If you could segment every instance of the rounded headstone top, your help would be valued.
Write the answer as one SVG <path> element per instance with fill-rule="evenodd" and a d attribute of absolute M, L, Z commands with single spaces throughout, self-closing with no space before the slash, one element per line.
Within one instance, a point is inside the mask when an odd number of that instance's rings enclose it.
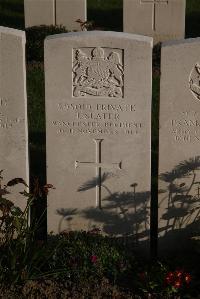
<path fill-rule="evenodd" d="M 48 36 L 45 40 L 45 42 L 48 42 L 49 40 L 56 39 L 71 38 L 71 39 L 88 38 L 95 38 L 93 37 L 102 38 L 120 38 L 123 40 L 132 40 L 144 42 L 151 44 L 152 48 L 153 46 L 153 38 L 151 37 L 140 35 L 133 34 L 129 33 L 118 32 L 108 31 L 81 31 L 79 32 L 74 32 L 58 34 Z"/>
<path fill-rule="evenodd" d="M 4 33 L 6 34 L 18 36 L 23 38 L 21 39 L 24 39 L 25 42 L 26 38 L 25 31 L 20 30 L 7 27 L 0 26 L 0 33 Z"/>

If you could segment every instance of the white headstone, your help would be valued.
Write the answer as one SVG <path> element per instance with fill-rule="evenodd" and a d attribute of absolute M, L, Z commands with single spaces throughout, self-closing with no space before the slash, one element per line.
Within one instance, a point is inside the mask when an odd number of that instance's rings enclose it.
<path fill-rule="evenodd" d="M 47 181 L 57 188 L 49 194 L 48 203 L 48 230 L 57 233 L 64 230 L 89 230 L 97 227 L 107 234 L 121 235 L 126 234 L 134 234 L 137 240 L 148 239 L 149 235 L 149 225 L 150 187 L 151 177 L 150 173 L 151 117 L 151 80 L 152 42 L 151 38 L 122 33 L 93 31 L 58 35 L 47 38 L 45 42 L 46 111 L 47 145 Z"/>
<path fill-rule="evenodd" d="M 123 14 L 124 32 L 126 32 L 151 36 L 154 38 L 154 43 L 156 43 L 168 40 L 173 40 L 180 39 L 184 38 L 185 32 L 185 14 L 186 0 L 123 0 Z"/>
<path fill-rule="evenodd" d="M 56 24 L 65 26 L 67 30 L 74 30 L 81 31 L 81 29 L 80 25 L 76 20 L 80 19 L 82 22 L 86 21 L 87 17 L 87 1 L 85 0 L 56 0 Z"/>
<path fill-rule="evenodd" d="M 55 0 L 24 0 L 24 9 L 25 21 L 25 25 L 26 29 L 28 27 L 44 25 L 55 25 Z"/>
<path fill-rule="evenodd" d="M 28 161 L 28 144 L 27 121 L 27 106 L 26 83 L 25 58 L 25 33 L 19 30 L 2 27 L 0 27 L 0 141 L 1 139 L 0 148 L 0 170 L 3 170 L 2 175 L 4 179 L 2 183 L 6 184 L 9 180 L 16 178 L 22 178 L 29 184 Z M 7 195 L 7 198 L 15 201 L 13 202 L 23 208 L 26 202 L 19 196 L 18 191 L 23 191 L 24 187 L 18 186 L 20 187 L 14 187 L 9 190 L 13 193 L 11 195 Z"/>
<path fill-rule="evenodd" d="M 25 22 L 25 27 L 37 26 L 44 25 L 56 25 L 61 26 L 59 25 L 65 26 L 67 30 L 74 30 L 81 31 L 80 23 L 76 22 L 79 18 L 82 22 L 86 21 L 87 17 L 87 0 L 24 0 Z"/>
<path fill-rule="evenodd" d="M 200 193 L 200 88 L 200 38 L 176 42 L 171 42 L 165 43 L 162 49 L 161 78 L 160 120 L 160 125 L 159 172 L 160 176 L 159 215 L 159 225 L 160 249 L 180 247 L 182 249 L 188 245 L 189 238 L 199 232 L 199 215 L 200 211 L 199 207 Z"/>

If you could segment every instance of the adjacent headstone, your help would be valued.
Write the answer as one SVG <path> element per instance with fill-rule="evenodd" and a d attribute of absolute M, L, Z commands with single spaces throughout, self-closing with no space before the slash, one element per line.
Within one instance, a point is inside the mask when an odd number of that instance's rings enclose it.
<path fill-rule="evenodd" d="M 44 25 L 52 25 L 65 26 L 67 30 L 72 30 L 81 31 L 80 22 L 75 22 L 78 20 L 85 22 L 87 18 L 87 0 L 24 0 L 25 23 L 25 27 L 28 27 Z"/>
<path fill-rule="evenodd" d="M 47 148 L 47 181 L 54 185 L 56 189 L 50 192 L 48 200 L 48 231 L 56 233 L 66 230 L 88 230 L 99 227 L 103 233 L 118 235 L 128 234 L 134 235 L 137 240 L 148 239 L 149 235 L 149 209 L 151 172 L 150 172 L 151 124 L 151 76 L 152 42 L 151 38 L 122 33 L 92 31 L 94 32 L 71 33 L 48 37 L 45 43 L 46 110 Z"/>
<path fill-rule="evenodd" d="M 87 17 L 87 1 L 85 0 L 56 0 L 56 24 L 65 26 L 67 30 L 74 30 L 81 31 L 80 23 L 76 22 L 79 18 L 82 22 L 86 21 Z"/>
<path fill-rule="evenodd" d="M 175 40 L 184 38 L 185 32 L 185 12 L 186 0 L 123 0 L 123 14 L 124 32 L 126 32 L 151 36 L 154 38 L 154 43 L 170 40 Z"/>
<path fill-rule="evenodd" d="M 27 107 L 26 84 L 25 57 L 25 32 L 0 26 L 0 141 L 0 170 L 3 170 L 2 177 L 3 175 L 3 183 L 1 180 L 1 184 L 5 184 L 10 180 L 16 178 L 22 178 L 29 184 L 28 161 L 28 145 L 27 122 Z M 20 198 L 18 191 L 24 191 L 24 186 L 10 188 L 11 194 L 3 195 L 3 197 L 13 200 L 16 205 L 23 207 L 26 203 L 25 199 Z"/>
<path fill-rule="evenodd" d="M 182 250 L 188 245 L 190 237 L 199 233 L 199 219 L 200 209 L 199 207 L 200 195 L 200 94 L 200 38 L 165 43 L 162 49 L 161 78 L 160 120 L 160 137 L 159 160 L 160 187 L 159 202 L 159 223 L 160 249 L 174 249 L 178 246 Z"/>
<path fill-rule="evenodd" d="M 25 21 L 25 25 L 26 29 L 28 27 L 44 25 L 55 25 L 55 0 L 24 0 L 24 9 Z"/>

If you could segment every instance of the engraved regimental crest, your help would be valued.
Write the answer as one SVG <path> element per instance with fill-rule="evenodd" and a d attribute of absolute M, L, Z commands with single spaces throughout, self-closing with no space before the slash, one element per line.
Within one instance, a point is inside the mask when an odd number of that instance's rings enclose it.
<path fill-rule="evenodd" d="M 196 99 L 200 101 L 200 63 L 196 63 L 196 64 L 192 71 L 190 75 L 189 82 L 189 86 L 191 91 Z"/>
<path fill-rule="evenodd" d="M 87 96 L 100 97 L 104 97 L 123 98 L 123 88 L 124 72 L 122 62 L 122 55 L 123 51 L 118 49 L 104 49 L 99 47 L 95 48 L 74 49 L 73 76 L 73 97 L 83 97 Z"/>

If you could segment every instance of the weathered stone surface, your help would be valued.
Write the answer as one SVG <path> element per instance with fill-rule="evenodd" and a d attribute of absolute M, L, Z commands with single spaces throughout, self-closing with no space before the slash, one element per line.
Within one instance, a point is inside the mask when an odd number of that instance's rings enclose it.
<path fill-rule="evenodd" d="M 0 27 L 0 141 L 0 170 L 3 170 L 2 176 L 4 177 L 3 184 L 7 183 L 9 180 L 21 177 L 29 184 L 28 163 L 28 154 L 27 113 L 26 79 L 25 64 L 25 32 L 4 27 Z M 22 186 L 9 188 L 12 194 L 6 196 L 6 197 L 15 201 L 13 202 L 23 208 L 25 201 L 20 198 L 18 191 L 23 191 L 25 186 Z"/>
<path fill-rule="evenodd" d="M 162 42 L 163 41 L 180 39 L 184 38 L 185 32 L 185 11 L 186 1 L 184 0 L 123 0 L 123 4 L 124 14 L 123 18 L 124 20 L 124 32 L 126 32 L 151 36 L 154 38 L 154 43 Z"/>
<path fill-rule="evenodd" d="M 55 0 L 24 0 L 24 9 L 25 21 L 25 25 L 26 29 L 28 27 L 44 25 L 55 25 Z"/>
<path fill-rule="evenodd" d="M 188 243 L 189 237 L 199 231 L 199 225 L 200 175 L 200 154 L 199 150 L 200 142 L 200 47 L 200 39 L 189 39 L 184 41 L 171 42 L 165 43 L 162 49 L 161 78 L 160 126 L 159 171 L 160 176 L 159 215 L 159 237 L 164 236 L 160 241 L 160 249 L 163 248 L 173 249 L 178 246 L 183 249 Z"/>
<path fill-rule="evenodd" d="M 57 233 L 64 230 L 82 229 L 87 230 L 98 227 L 105 233 L 117 235 L 128 234 L 134 234 L 137 240 L 148 239 L 149 235 L 150 178 L 151 110 L 151 78 L 152 38 L 120 33 L 94 31 L 88 32 L 65 34 L 49 37 L 45 42 L 46 100 L 47 156 L 47 180 L 57 188 L 48 195 L 48 230 Z"/>
<path fill-rule="evenodd" d="M 85 0 L 56 0 L 56 21 L 57 25 L 61 25 L 65 26 L 67 30 L 74 30 L 81 31 L 80 24 L 75 21 L 79 19 L 82 21 L 86 21 L 87 17 L 87 1 Z"/>

